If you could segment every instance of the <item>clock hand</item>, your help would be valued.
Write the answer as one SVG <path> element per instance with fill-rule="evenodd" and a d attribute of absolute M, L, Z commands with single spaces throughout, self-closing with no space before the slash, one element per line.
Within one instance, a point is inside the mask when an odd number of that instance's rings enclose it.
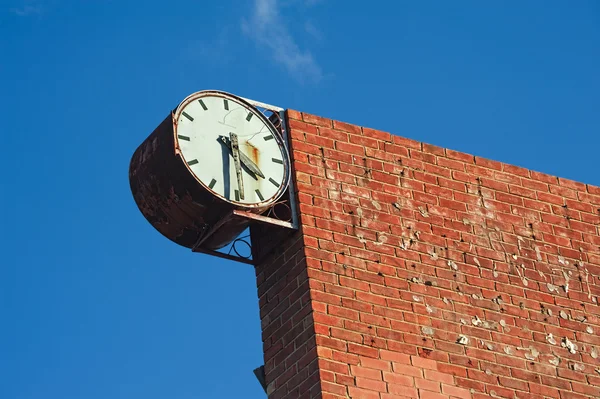
<path fill-rule="evenodd" d="M 242 171 L 241 173 L 240 155 L 238 143 L 238 136 L 234 133 L 230 133 L 230 148 L 234 161 L 235 168 L 237 177 L 240 199 L 244 200 L 244 189 Z"/>
<path fill-rule="evenodd" d="M 264 179 L 265 177 L 261 170 L 258 167 L 253 161 L 242 152 L 240 152 L 240 158 L 243 164 L 251 171 L 256 175 Z"/>
<path fill-rule="evenodd" d="M 264 179 L 265 177 L 261 170 L 250 158 L 241 151 L 237 151 L 239 152 L 239 158 L 242 164 L 249 170 L 257 176 Z M 232 152 L 232 141 L 223 136 L 220 136 L 220 141 L 224 144 L 229 148 L 230 152 Z M 234 133 L 230 133 L 230 135 L 232 134 Z"/>

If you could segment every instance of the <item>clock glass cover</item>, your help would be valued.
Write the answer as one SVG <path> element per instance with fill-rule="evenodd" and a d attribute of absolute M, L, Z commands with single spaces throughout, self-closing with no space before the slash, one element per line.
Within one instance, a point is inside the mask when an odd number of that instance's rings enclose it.
<path fill-rule="evenodd" d="M 177 146 L 189 169 L 202 184 L 216 195 L 227 201 L 241 205 L 267 205 L 277 200 L 287 187 L 289 176 L 289 158 L 283 142 L 279 134 L 262 114 L 244 101 L 223 92 L 199 92 L 190 96 L 176 109 L 175 116 L 176 120 L 175 131 Z"/>

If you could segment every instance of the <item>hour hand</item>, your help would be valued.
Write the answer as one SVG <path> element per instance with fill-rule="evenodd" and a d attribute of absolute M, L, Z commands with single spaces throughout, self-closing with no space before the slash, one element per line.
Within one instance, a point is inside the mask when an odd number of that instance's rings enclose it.
<path fill-rule="evenodd" d="M 259 168 L 253 161 L 242 152 L 240 152 L 240 158 L 243 164 L 253 173 L 258 176 L 264 179 L 265 177 L 261 170 Z"/>

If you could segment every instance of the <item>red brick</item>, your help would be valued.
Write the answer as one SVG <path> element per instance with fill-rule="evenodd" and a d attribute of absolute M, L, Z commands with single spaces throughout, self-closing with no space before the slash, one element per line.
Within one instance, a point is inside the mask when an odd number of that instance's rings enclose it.
<path fill-rule="evenodd" d="M 414 379 L 414 384 L 418 389 L 423 390 L 434 392 L 441 392 L 441 386 L 440 382 L 433 380 L 429 380 L 417 378 Z"/>
<path fill-rule="evenodd" d="M 415 379 L 413 377 L 399 374 L 397 373 L 384 372 L 383 375 L 383 380 L 390 383 L 412 387 L 414 384 Z"/>
<path fill-rule="evenodd" d="M 334 140 L 330 138 L 314 135 L 307 135 L 306 138 L 306 142 L 312 144 L 318 145 L 320 147 L 332 149 L 334 148 Z"/>
<path fill-rule="evenodd" d="M 333 127 L 332 120 L 318 116 L 305 113 L 304 113 L 302 114 L 303 118 L 303 122 L 304 121 L 308 123 L 320 126 L 329 127 Z"/>
<path fill-rule="evenodd" d="M 495 161 L 486 159 L 476 156 L 475 159 L 475 163 L 478 165 L 488 168 L 498 170 L 502 170 L 502 163 Z"/>
<path fill-rule="evenodd" d="M 406 376 L 410 376 L 418 378 L 423 378 L 423 370 L 415 366 L 408 365 L 404 364 L 393 363 L 393 371 L 398 374 Z"/>
<path fill-rule="evenodd" d="M 370 128 L 363 127 L 363 133 L 365 136 L 374 138 L 385 141 L 391 141 L 392 137 L 390 133 L 372 129 Z"/>
<path fill-rule="evenodd" d="M 365 147 L 369 147 L 377 149 L 379 148 L 379 140 L 372 138 L 364 136 L 359 136 L 351 135 L 350 137 L 350 141 L 351 143 L 360 145 Z"/>
<path fill-rule="evenodd" d="M 425 379 L 436 381 L 446 384 L 453 384 L 454 382 L 454 378 L 452 375 L 435 371 L 429 370 L 424 370 Z"/>
<path fill-rule="evenodd" d="M 302 120 L 302 113 L 298 111 L 290 109 L 288 109 L 284 112 L 286 112 L 286 116 L 290 119 L 293 119 Z"/>
<path fill-rule="evenodd" d="M 378 370 L 387 371 L 391 370 L 391 365 L 389 361 L 385 361 L 368 357 L 360 356 L 360 365 L 367 368 L 378 369 Z"/>
<path fill-rule="evenodd" d="M 449 395 L 453 397 L 464 399 L 469 399 L 471 398 L 471 394 L 469 390 L 467 389 L 457 387 L 449 385 L 443 384 L 442 385 L 442 392 Z"/>
<path fill-rule="evenodd" d="M 361 127 L 344 122 L 334 120 L 333 123 L 334 129 L 345 131 L 351 133 L 360 135 L 362 131 Z"/>
<path fill-rule="evenodd" d="M 349 140 L 349 135 L 345 132 L 340 131 L 325 127 L 318 127 L 318 134 L 323 137 L 329 138 L 339 142 L 348 142 Z"/>
<path fill-rule="evenodd" d="M 530 171 L 524 168 L 512 165 L 504 164 L 503 165 L 503 171 L 516 175 L 527 178 L 530 176 Z"/>
<path fill-rule="evenodd" d="M 349 397 L 353 399 L 380 399 L 380 397 L 379 392 L 366 389 L 358 388 L 353 386 L 349 386 L 348 389 Z"/>
<path fill-rule="evenodd" d="M 419 398 L 422 399 L 447 399 L 450 397 L 446 394 L 444 394 L 427 391 L 419 391 Z"/>
<path fill-rule="evenodd" d="M 375 380 L 383 381 L 383 375 L 381 370 L 374 369 L 370 368 L 366 368 L 358 366 L 350 366 L 351 374 L 354 376 L 362 377 L 370 379 Z"/>
<path fill-rule="evenodd" d="M 460 152 L 448 149 L 446 149 L 445 152 L 447 157 L 451 159 L 454 159 L 462 161 L 466 163 L 470 163 L 470 164 L 474 163 L 475 158 L 473 155 Z"/>
<path fill-rule="evenodd" d="M 335 148 L 343 152 L 359 155 L 363 155 L 365 154 L 365 150 L 363 146 L 359 145 L 341 142 L 336 142 L 335 144 Z"/>
<path fill-rule="evenodd" d="M 407 157 L 409 156 L 409 152 L 407 147 L 398 145 L 396 145 L 389 143 L 385 143 L 384 146 L 385 152 L 402 156 Z"/>
<path fill-rule="evenodd" d="M 363 356 L 367 357 L 376 358 L 378 357 L 378 349 L 367 346 L 352 343 L 348 343 L 348 350 L 350 353 L 354 353 Z"/>
<path fill-rule="evenodd" d="M 421 143 L 410 139 L 395 135 L 392 135 L 392 140 L 394 144 L 400 145 L 404 146 L 408 148 L 421 149 Z"/>

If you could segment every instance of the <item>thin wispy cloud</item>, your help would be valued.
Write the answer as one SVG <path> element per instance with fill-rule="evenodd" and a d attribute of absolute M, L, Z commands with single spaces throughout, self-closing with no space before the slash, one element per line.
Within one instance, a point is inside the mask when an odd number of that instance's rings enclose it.
<path fill-rule="evenodd" d="M 321 80 L 323 74 L 321 68 L 316 61 L 310 51 L 301 49 L 285 25 L 282 21 L 282 17 L 280 13 L 278 0 L 255 0 L 250 18 L 242 21 L 242 29 L 244 33 L 262 47 L 269 51 L 273 59 L 280 64 L 293 76 L 300 79 L 309 79 L 315 81 Z"/>
<path fill-rule="evenodd" d="M 310 21 L 306 21 L 304 25 L 304 30 L 305 28 L 306 33 L 313 37 L 315 40 L 320 42 L 323 38 L 323 37 L 319 29 Z"/>
<path fill-rule="evenodd" d="M 11 8 L 10 11 L 11 12 L 16 15 L 21 17 L 36 16 L 41 15 L 43 11 L 43 7 L 39 5 L 26 5 L 19 7 Z"/>

